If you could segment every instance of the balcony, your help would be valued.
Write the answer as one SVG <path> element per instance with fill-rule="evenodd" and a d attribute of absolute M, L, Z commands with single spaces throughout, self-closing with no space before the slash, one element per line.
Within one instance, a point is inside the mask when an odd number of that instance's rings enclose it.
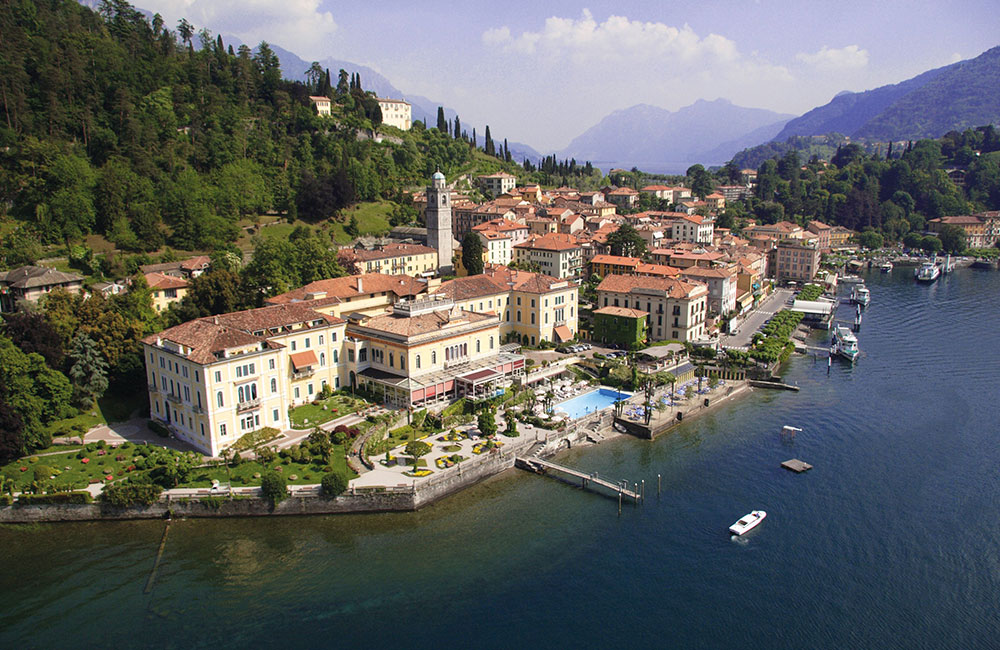
<path fill-rule="evenodd" d="M 180 404 L 182 401 L 181 396 L 170 393 L 166 394 L 166 398 L 169 402 Z"/>
<path fill-rule="evenodd" d="M 240 412 L 245 411 L 256 408 L 260 406 L 261 402 L 260 398 L 250 400 L 237 403 L 237 411 Z"/>
<path fill-rule="evenodd" d="M 196 414 L 204 414 L 205 411 L 203 407 L 199 406 L 192 406 L 192 411 Z"/>
<path fill-rule="evenodd" d="M 314 375 L 315 371 L 311 368 L 306 368 L 299 371 L 293 371 L 292 376 L 293 380 L 296 380 L 308 378 Z"/>
<path fill-rule="evenodd" d="M 158 393 L 159 391 L 158 387 L 154 385 L 150 384 L 146 387 L 148 387 L 148 391 L 151 393 Z"/>

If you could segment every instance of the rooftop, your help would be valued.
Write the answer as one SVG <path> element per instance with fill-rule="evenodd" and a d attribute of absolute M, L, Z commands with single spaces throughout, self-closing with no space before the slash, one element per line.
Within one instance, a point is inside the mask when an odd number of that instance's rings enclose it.
<path fill-rule="evenodd" d="M 662 292 L 670 298 L 693 298 L 707 293 L 707 286 L 703 284 L 687 282 L 673 278 L 657 276 L 649 276 L 610 274 L 605 277 L 597 288 L 597 292 L 604 291 L 618 293 L 625 293 L 647 291 Z"/>
<path fill-rule="evenodd" d="M 21 289 L 25 289 L 62 284 L 68 284 L 78 282 L 82 282 L 83 278 L 75 274 L 61 272 L 49 267 L 33 266 L 24 266 L 6 272 L 0 271 L 0 281 L 10 286 Z"/>

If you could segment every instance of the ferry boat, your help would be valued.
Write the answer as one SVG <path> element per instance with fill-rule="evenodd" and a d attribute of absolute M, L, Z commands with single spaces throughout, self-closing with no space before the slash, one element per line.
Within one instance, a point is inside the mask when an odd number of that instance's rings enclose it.
<path fill-rule="evenodd" d="M 881 264 L 880 269 L 882 273 L 890 273 L 893 269 L 893 265 L 891 261 L 887 260 Z"/>
<path fill-rule="evenodd" d="M 729 532 L 738 536 L 745 534 L 760 524 L 766 516 L 766 512 L 762 510 L 756 510 L 746 515 L 741 518 L 729 528 Z"/>
<path fill-rule="evenodd" d="M 837 326 L 834 331 L 834 335 L 832 345 L 832 350 L 833 354 L 842 356 L 853 362 L 857 359 L 860 354 L 857 338 L 849 328 L 842 326 Z"/>
<path fill-rule="evenodd" d="M 938 279 L 941 273 L 940 267 L 936 264 L 932 262 L 924 262 L 919 268 L 915 270 L 915 280 L 922 282 L 933 282 Z"/>
<path fill-rule="evenodd" d="M 863 284 L 859 284 L 854 287 L 851 294 L 850 301 L 855 304 L 866 307 L 870 304 L 870 290 Z"/>

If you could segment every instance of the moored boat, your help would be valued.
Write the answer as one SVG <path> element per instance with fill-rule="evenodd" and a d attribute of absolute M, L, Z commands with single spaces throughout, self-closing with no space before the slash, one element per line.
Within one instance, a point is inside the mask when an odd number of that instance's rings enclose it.
<path fill-rule="evenodd" d="M 850 300 L 852 303 L 867 307 L 870 302 L 870 291 L 865 285 L 859 284 L 854 287 L 851 294 Z"/>
<path fill-rule="evenodd" d="M 893 269 L 893 265 L 891 261 L 887 260 L 881 264 L 880 269 L 882 273 L 890 273 Z"/>
<path fill-rule="evenodd" d="M 941 273 L 941 269 L 940 266 L 933 262 L 924 262 L 920 267 L 915 270 L 915 280 L 922 282 L 932 282 L 938 279 Z"/>
<path fill-rule="evenodd" d="M 735 523 L 729 527 L 729 532 L 737 536 L 745 534 L 760 524 L 766 516 L 766 512 L 762 510 L 756 510 L 742 517 Z"/>
<path fill-rule="evenodd" d="M 835 327 L 832 345 L 832 353 L 841 356 L 853 362 L 857 359 L 860 354 L 857 338 L 849 328 L 842 326 Z"/>

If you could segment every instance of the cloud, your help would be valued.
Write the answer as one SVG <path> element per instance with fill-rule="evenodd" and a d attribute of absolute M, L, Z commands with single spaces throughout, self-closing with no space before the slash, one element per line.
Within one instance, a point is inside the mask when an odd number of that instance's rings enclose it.
<path fill-rule="evenodd" d="M 861 48 L 857 45 L 849 45 L 838 49 L 825 46 L 815 53 L 798 53 L 795 58 L 806 64 L 822 70 L 838 71 L 865 68 L 869 61 L 869 54 L 867 50 Z"/>
<path fill-rule="evenodd" d="M 319 0 L 284 0 L 279 3 L 268 0 L 151 0 L 140 4 L 152 11 L 161 13 L 171 28 L 176 28 L 176 21 L 183 17 L 188 19 L 198 29 L 208 27 L 215 33 L 225 33 L 234 34 L 252 47 L 263 40 L 293 49 L 300 57 L 320 59 L 330 51 L 329 40 L 338 28 L 331 12 L 319 10 Z"/>

